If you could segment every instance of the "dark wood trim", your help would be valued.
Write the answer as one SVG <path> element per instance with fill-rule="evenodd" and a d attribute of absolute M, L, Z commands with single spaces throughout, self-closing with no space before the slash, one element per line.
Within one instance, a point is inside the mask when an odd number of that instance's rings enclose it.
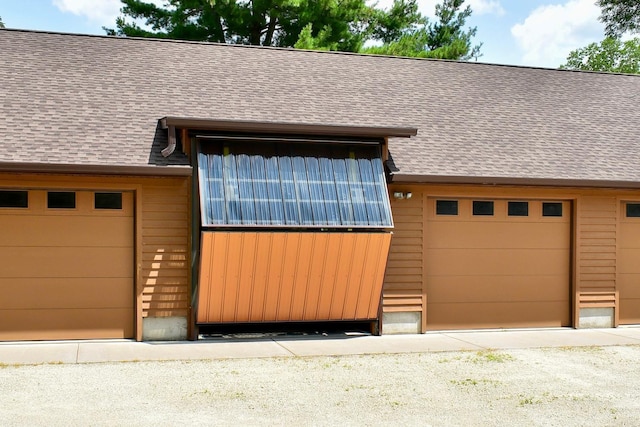
<path fill-rule="evenodd" d="M 417 135 L 417 128 L 411 127 L 392 127 L 358 126 L 326 125 L 295 123 L 219 120 L 196 118 L 165 117 L 159 120 L 161 126 L 164 130 L 171 126 L 196 130 L 227 131 L 249 132 L 279 134 L 318 135 L 331 136 L 364 137 L 383 138 L 388 137 L 409 137 Z"/>
<path fill-rule="evenodd" d="M 521 178 L 499 177 L 452 176 L 418 175 L 402 174 L 391 174 L 391 182 L 395 183 L 434 184 L 458 184 L 491 185 L 543 186 L 568 187 L 612 188 L 613 189 L 624 188 L 635 189 L 640 188 L 640 181 L 620 181 L 598 180 L 562 179 L 554 178 Z"/>
<path fill-rule="evenodd" d="M 0 162 L 0 172 L 41 173 L 87 174 L 110 175 L 156 176 L 192 176 L 192 167 L 187 165 L 175 166 L 115 166 L 109 165 L 55 164 L 34 163 Z"/>

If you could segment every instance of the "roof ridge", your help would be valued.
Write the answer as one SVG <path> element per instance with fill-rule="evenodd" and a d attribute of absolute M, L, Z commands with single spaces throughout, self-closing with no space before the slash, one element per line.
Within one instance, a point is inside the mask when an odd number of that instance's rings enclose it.
<path fill-rule="evenodd" d="M 632 74 L 626 73 L 565 69 L 523 65 L 488 63 L 489 62 L 455 60 L 432 58 L 413 57 L 393 55 L 386 55 L 352 52 L 300 49 L 289 47 L 263 46 L 255 45 L 235 44 L 204 41 L 197 41 L 165 38 L 147 37 L 137 37 L 117 36 L 98 34 L 73 33 L 45 30 L 19 29 L 17 28 L 2 28 L 0 31 L 16 32 L 81 37 L 100 38 L 131 41 L 154 42 L 201 45 L 207 45 L 226 48 L 240 48 L 283 51 L 318 54 L 339 55 L 361 57 L 394 59 L 401 60 L 438 62 L 463 64 L 477 66 L 505 67 L 510 68 L 579 73 L 611 75 L 616 75 L 640 77 L 640 74 Z"/>

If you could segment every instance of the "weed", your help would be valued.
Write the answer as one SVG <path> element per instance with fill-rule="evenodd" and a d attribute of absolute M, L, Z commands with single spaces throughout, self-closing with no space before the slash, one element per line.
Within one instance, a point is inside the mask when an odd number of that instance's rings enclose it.
<path fill-rule="evenodd" d="M 603 347 L 599 346 L 564 346 L 559 348 L 561 351 L 572 352 L 596 353 L 598 353 L 604 351 Z"/>
<path fill-rule="evenodd" d="M 476 379 L 467 378 L 463 380 L 450 380 L 450 383 L 455 385 L 462 386 L 472 386 L 483 385 L 487 386 L 491 385 L 496 387 L 501 384 L 499 381 L 486 379 L 480 379 L 476 380 Z"/>
<path fill-rule="evenodd" d="M 524 407 L 522 406 L 529 405 L 539 404 L 543 402 L 542 401 L 531 396 L 527 397 L 522 395 L 520 395 L 519 406 Z"/>
<path fill-rule="evenodd" d="M 499 353 L 492 350 L 483 350 L 475 353 L 475 355 L 467 359 L 473 363 L 502 363 L 515 360 L 513 356 L 505 353 Z"/>

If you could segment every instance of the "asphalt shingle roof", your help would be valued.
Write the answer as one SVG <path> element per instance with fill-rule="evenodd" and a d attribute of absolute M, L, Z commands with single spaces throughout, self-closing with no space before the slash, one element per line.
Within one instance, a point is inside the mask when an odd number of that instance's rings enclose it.
<path fill-rule="evenodd" d="M 397 174 L 407 176 L 458 176 L 640 182 L 640 76 L 579 72 L 455 62 L 144 39 L 73 35 L 0 29 L 0 136 L 6 149 L 0 150 L 0 162 L 28 162 L 133 166 L 189 164 L 179 152 L 166 159 L 158 152 L 166 146 L 166 132 L 157 128 L 158 120 L 164 116 L 356 126 L 417 127 L 418 135 L 409 139 L 391 139 L 390 150 Z"/>

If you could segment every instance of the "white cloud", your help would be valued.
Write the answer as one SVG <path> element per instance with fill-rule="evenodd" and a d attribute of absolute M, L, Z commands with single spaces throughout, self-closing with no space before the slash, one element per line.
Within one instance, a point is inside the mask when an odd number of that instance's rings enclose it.
<path fill-rule="evenodd" d="M 501 4 L 499 0 L 469 0 L 465 3 L 472 7 L 473 15 L 494 14 L 500 16 L 504 15 L 505 11 Z"/>
<path fill-rule="evenodd" d="M 113 25 L 122 5 L 121 0 L 52 0 L 53 5 L 63 12 L 71 13 L 78 16 L 83 16 L 93 22 L 103 25 Z"/>
<path fill-rule="evenodd" d="M 505 12 L 500 3 L 500 0 L 467 0 L 462 7 L 471 6 L 473 16 L 485 14 L 490 14 L 503 15 Z M 417 2 L 419 10 L 423 15 L 434 19 L 435 8 L 436 4 L 442 3 L 442 0 L 418 0 Z M 367 0 L 368 5 L 369 4 L 377 3 L 378 8 L 389 9 L 393 3 L 393 0 Z"/>
<path fill-rule="evenodd" d="M 537 8 L 521 23 L 516 24 L 511 28 L 511 32 L 523 53 L 523 60 L 524 64 L 552 67 L 557 67 L 565 62 L 567 55 L 573 50 L 603 38 L 603 26 L 598 20 L 600 9 L 595 5 L 593 0 L 571 0 L 562 4 L 548 5 Z"/>

